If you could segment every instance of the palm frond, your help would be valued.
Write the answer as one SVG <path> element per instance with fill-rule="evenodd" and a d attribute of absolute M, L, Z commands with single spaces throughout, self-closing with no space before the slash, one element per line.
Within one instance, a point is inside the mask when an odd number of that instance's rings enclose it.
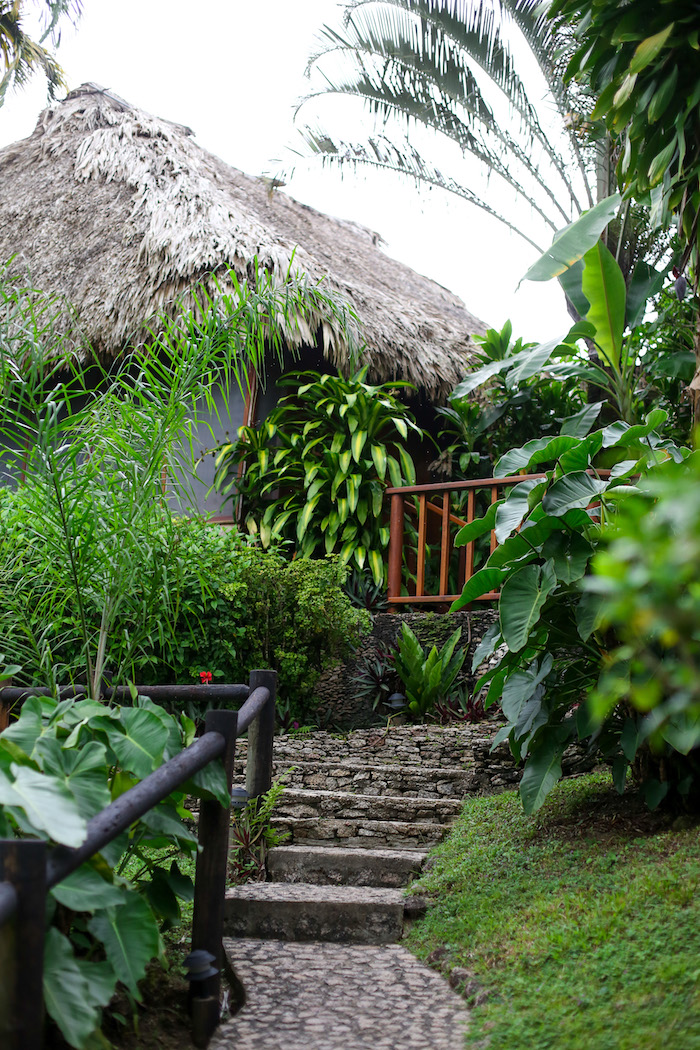
<path fill-rule="evenodd" d="M 552 231 L 559 228 L 592 202 L 587 168 L 574 127 L 563 122 L 559 144 L 543 130 L 537 110 L 531 103 L 502 27 L 505 15 L 531 45 L 534 57 L 551 86 L 554 75 L 552 30 L 536 9 L 534 0 L 379 0 L 350 0 L 345 7 L 342 30 L 325 26 L 320 35 L 320 46 L 310 58 L 306 73 L 321 80 L 301 102 L 297 111 L 328 93 L 360 98 L 375 119 L 375 131 L 360 143 L 342 144 L 332 163 L 368 163 L 397 170 L 423 180 L 416 172 L 423 169 L 430 185 L 450 185 L 464 200 L 475 194 L 464 192 L 463 180 L 436 178 L 434 165 L 416 163 L 417 152 L 410 144 L 388 145 L 387 127 L 405 122 L 407 137 L 414 122 L 426 127 L 478 159 L 488 173 L 493 173 L 527 202 Z M 331 158 L 334 135 L 305 126 L 301 134 L 311 151 Z M 518 121 L 513 128 L 507 128 L 484 93 L 486 79 L 498 92 Z M 558 109 L 569 100 L 554 86 L 551 93 Z M 487 207 L 489 214 L 502 218 L 495 208 Z M 580 176 L 584 194 L 575 186 Z"/>
<path fill-rule="evenodd" d="M 369 138 L 366 145 L 351 144 L 330 140 L 325 132 L 306 128 L 305 139 L 312 151 L 320 155 L 322 163 L 341 167 L 349 165 L 355 167 L 360 165 L 401 174 L 421 183 L 431 185 L 451 193 L 486 212 L 529 243 L 540 254 L 544 249 L 518 227 L 490 206 L 483 198 L 467 187 L 457 182 L 426 161 L 407 139 L 400 146 L 385 137 Z"/>

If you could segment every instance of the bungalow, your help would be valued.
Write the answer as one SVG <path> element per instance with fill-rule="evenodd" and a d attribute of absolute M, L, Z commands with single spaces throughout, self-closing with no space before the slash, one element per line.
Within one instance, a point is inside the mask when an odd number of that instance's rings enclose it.
<path fill-rule="evenodd" d="M 86 83 L 42 112 L 32 136 L 0 150 L 0 262 L 13 258 L 12 267 L 30 274 L 35 287 L 68 300 L 75 312 L 83 338 L 98 360 L 106 363 L 148 338 L 149 324 L 193 304 L 193 291 L 199 283 L 212 295 L 230 291 L 229 271 L 247 281 L 254 260 L 280 281 L 292 267 L 314 281 L 321 279 L 351 305 L 361 321 L 362 355 L 372 381 L 408 380 L 417 387 L 417 405 L 440 401 L 463 376 L 473 347 L 471 336 L 486 329 L 453 294 L 383 253 L 380 236 L 361 226 L 327 216 L 298 202 L 260 178 L 246 175 L 195 144 L 191 129 L 150 115 L 94 83 Z M 201 444 L 210 446 L 242 425 L 261 419 L 278 398 L 279 367 L 270 360 L 263 383 L 256 382 L 248 399 L 234 389 L 209 422 L 216 436 L 202 436 Z M 300 367 L 322 370 L 350 365 L 345 332 L 319 317 L 316 329 L 290 333 L 288 350 L 298 355 Z M 201 472 L 197 496 L 200 509 L 217 513 L 220 501 L 206 494 L 214 472 L 211 457 Z"/>

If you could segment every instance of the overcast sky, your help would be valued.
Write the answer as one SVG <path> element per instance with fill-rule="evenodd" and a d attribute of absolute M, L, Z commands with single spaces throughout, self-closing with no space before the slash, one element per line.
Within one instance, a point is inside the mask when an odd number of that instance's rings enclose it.
<path fill-rule="evenodd" d="M 65 26 L 58 54 L 72 88 L 85 81 L 96 82 L 150 113 L 191 127 L 200 145 L 253 176 L 292 168 L 296 133 L 293 121 L 295 105 L 309 87 L 303 74 L 316 32 L 325 23 L 338 23 L 340 8 L 335 0 L 202 0 L 195 6 L 182 0 L 121 0 L 120 4 L 83 0 L 83 16 L 75 29 Z M 436 190 L 423 192 L 389 174 L 338 174 L 315 165 L 297 164 L 284 192 L 331 215 L 358 221 L 382 234 L 387 252 L 461 296 L 470 311 L 491 326 L 500 327 L 510 316 L 515 334 L 534 341 L 563 335 L 570 325 L 557 284 L 524 283 L 516 294 L 515 286 L 537 254 L 518 237 L 465 202 Z M 37 78 L 26 90 L 10 94 L 0 112 L 0 147 L 30 134 L 46 101 L 46 86 Z"/>

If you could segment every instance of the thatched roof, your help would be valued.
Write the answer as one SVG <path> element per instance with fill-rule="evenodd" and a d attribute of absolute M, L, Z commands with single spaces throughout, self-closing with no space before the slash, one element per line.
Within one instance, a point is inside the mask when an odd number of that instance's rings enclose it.
<path fill-rule="evenodd" d="M 195 144 L 190 129 L 149 115 L 93 84 L 85 84 L 42 112 L 32 136 L 0 150 L 0 262 L 16 254 L 16 268 L 28 269 L 36 287 L 65 296 L 77 311 L 83 334 L 100 357 L 114 356 L 143 336 L 145 323 L 162 311 L 173 313 L 176 301 L 212 272 L 222 280 L 229 266 L 243 279 L 254 256 L 277 277 L 285 275 L 294 252 L 294 265 L 315 281 L 328 274 L 328 284 L 350 302 L 361 319 L 372 373 L 377 380 L 408 379 L 433 397 L 443 394 L 462 378 L 471 347 L 470 336 L 486 329 L 452 293 L 382 253 L 379 236 L 358 225 L 326 216 L 230 166 Z M 326 356 L 336 364 L 342 364 L 348 349 L 338 332 L 325 332 Z"/>

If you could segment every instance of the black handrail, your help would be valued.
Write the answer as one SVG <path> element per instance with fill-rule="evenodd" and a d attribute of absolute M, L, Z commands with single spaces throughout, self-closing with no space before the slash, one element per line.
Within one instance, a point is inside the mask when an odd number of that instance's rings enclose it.
<path fill-rule="evenodd" d="M 239 712 L 218 709 L 207 714 L 204 735 L 88 821 L 86 841 L 77 848 L 57 846 L 49 850 L 45 842 L 31 838 L 0 841 L 0 904 L 0 965 L 4 959 L 10 972 L 3 975 L 0 1003 L 0 1045 L 7 1050 L 41 1050 L 43 1039 L 43 995 L 42 991 L 45 893 L 212 761 L 222 757 L 230 796 L 236 738 L 250 728 L 247 765 L 247 789 L 252 798 L 270 788 L 272 777 L 272 736 L 274 729 L 276 674 L 270 671 L 253 671 L 248 685 L 206 686 L 207 696 L 246 699 Z M 192 950 L 203 949 L 215 957 L 216 975 L 198 984 L 198 994 L 190 1000 L 194 1044 L 205 1047 L 219 1021 L 220 974 L 223 964 L 223 925 L 230 817 L 230 809 L 209 798 L 201 800 L 199 818 L 199 851 L 196 864 Z M 187 687 L 159 687 L 173 700 L 173 690 L 194 688 L 199 699 L 206 690 L 201 686 Z M 32 694 L 32 690 L 0 689 L 0 703 L 10 691 Z M 155 699 L 155 688 L 143 689 Z"/>

